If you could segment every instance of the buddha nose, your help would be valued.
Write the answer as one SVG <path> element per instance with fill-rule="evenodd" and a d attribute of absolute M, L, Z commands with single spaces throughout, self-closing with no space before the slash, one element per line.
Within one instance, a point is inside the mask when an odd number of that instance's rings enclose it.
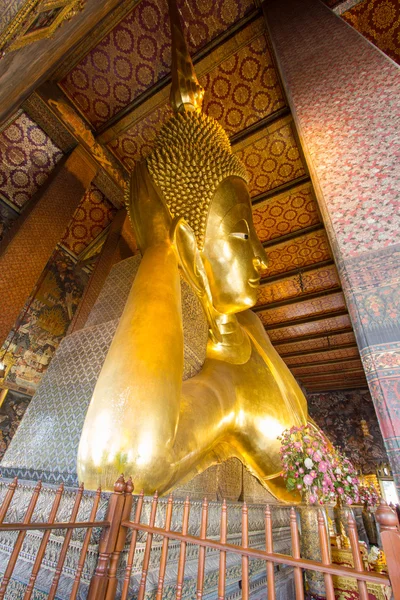
<path fill-rule="evenodd" d="M 253 259 L 253 264 L 258 273 L 261 273 L 267 269 L 268 264 L 268 260 L 265 252 L 263 250 L 262 256 L 256 255 Z"/>

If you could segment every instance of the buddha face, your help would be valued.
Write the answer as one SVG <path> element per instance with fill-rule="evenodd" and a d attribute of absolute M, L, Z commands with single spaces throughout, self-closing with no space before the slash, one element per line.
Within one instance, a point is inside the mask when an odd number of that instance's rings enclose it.
<path fill-rule="evenodd" d="M 214 307 L 219 312 L 223 314 L 231 314 L 245 310 L 255 305 L 257 298 L 257 289 L 259 285 L 261 274 L 267 267 L 267 257 L 265 251 L 258 238 L 253 225 L 251 203 L 246 183 L 240 177 L 227 177 L 218 187 L 210 206 L 205 236 L 202 258 L 207 275 Z"/>

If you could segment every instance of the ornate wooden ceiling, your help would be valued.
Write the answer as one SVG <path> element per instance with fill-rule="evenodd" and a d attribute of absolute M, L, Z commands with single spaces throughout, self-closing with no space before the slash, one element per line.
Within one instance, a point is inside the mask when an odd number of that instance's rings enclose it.
<path fill-rule="evenodd" d="M 249 190 L 253 201 L 255 226 L 269 256 L 269 266 L 261 285 L 256 310 L 277 350 L 299 380 L 310 391 L 363 387 L 367 385 L 338 276 L 298 138 L 268 43 L 263 15 L 258 0 L 192 0 L 180 2 L 183 19 L 200 80 L 206 90 L 205 111 L 219 120 L 230 135 L 233 149 L 245 164 L 250 176 Z M 165 0 L 142 0 L 117 23 L 112 15 L 68 56 L 52 78 L 57 86 L 56 95 L 76 111 L 92 131 L 97 141 L 112 154 L 126 173 L 131 171 L 136 161 L 147 154 L 158 131 L 169 114 L 169 36 Z M 39 97 L 53 119 L 56 115 L 47 102 L 55 89 L 48 86 L 45 91 L 39 89 Z M 67 236 L 65 244 L 77 244 Z"/>

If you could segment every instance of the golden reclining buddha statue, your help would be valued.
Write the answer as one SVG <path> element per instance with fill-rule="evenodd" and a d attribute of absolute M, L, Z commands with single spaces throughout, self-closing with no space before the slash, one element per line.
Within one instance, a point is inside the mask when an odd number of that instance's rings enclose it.
<path fill-rule="evenodd" d="M 274 349 L 259 319 L 250 309 L 256 302 L 261 273 L 267 268 L 267 257 L 254 229 L 245 168 L 232 152 L 226 132 L 214 119 L 202 113 L 203 91 L 198 82 L 184 40 L 176 7 L 170 0 L 172 35 L 172 77 L 171 100 L 175 115 L 162 127 L 149 158 L 137 165 L 132 175 L 128 209 L 142 255 L 142 259 L 121 319 L 95 388 L 85 422 L 78 453 L 78 475 L 88 488 L 112 489 L 116 477 L 122 472 L 133 476 L 136 489 L 163 494 L 214 464 L 232 457 L 238 457 L 270 492 L 282 501 L 293 501 L 294 497 L 285 488 L 281 472 L 278 435 L 287 428 L 308 423 L 307 406 L 304 395 L 287 367 Z M 183 337 L 180 272 L 199 299 L 208 322 L 209 332 L 205 362 L 199 373 L 183 382 Z"/>

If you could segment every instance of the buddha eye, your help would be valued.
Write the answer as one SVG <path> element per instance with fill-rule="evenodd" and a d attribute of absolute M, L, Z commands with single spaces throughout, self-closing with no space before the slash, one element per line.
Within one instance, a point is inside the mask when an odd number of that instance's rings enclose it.
<path fill-rule="evenodd" d="M 247 240 L 249 239 L 249 235 L 248 233 L 234 232 L 236 233 L 231 233 L 231 236 L 237 238 L 245 240 Z"/>

